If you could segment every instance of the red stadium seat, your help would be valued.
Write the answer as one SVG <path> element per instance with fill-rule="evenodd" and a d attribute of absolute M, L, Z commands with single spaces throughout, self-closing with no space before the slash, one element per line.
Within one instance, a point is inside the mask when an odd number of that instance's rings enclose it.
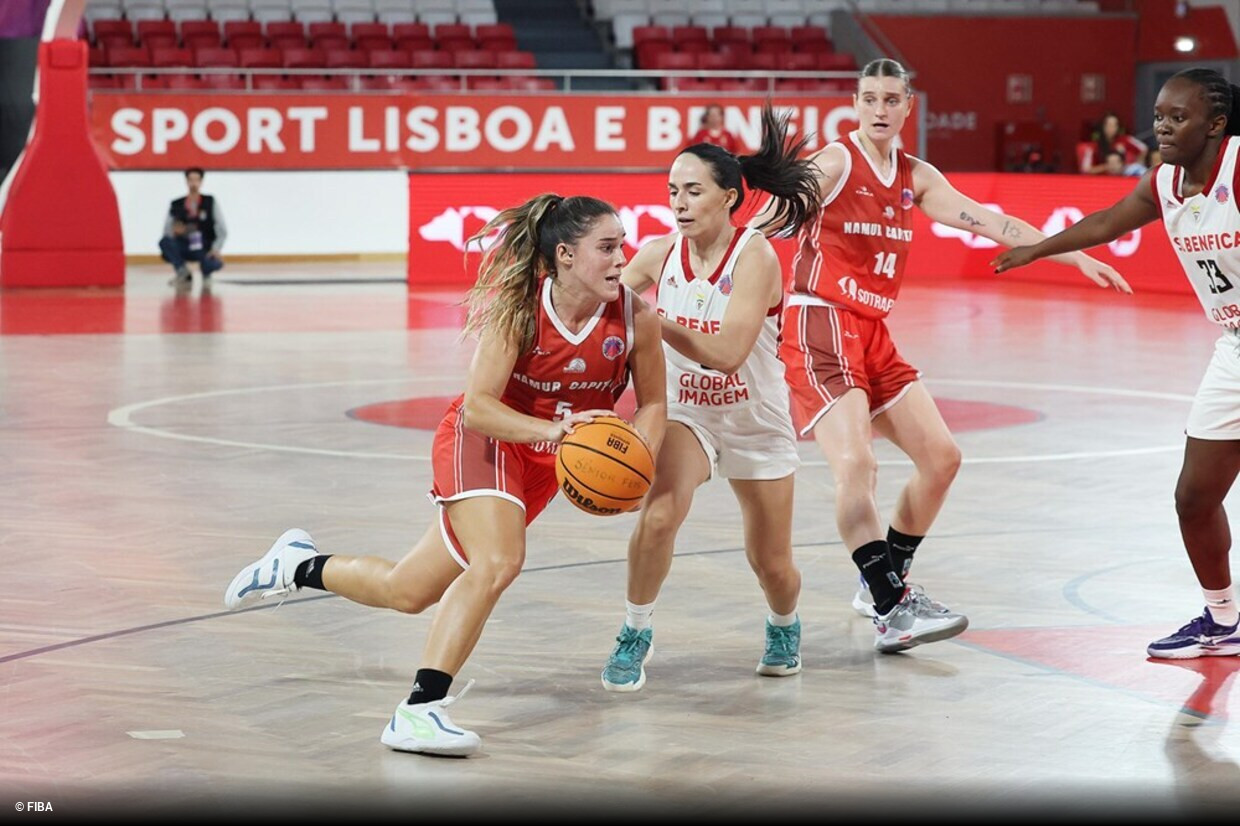
<path fill-rule="evenodd" d="M 655 62 L 652 68 L 656 70 L 680 70 L 684 71 L 698 69 L 697 54 L 670 52 L 657 55 Z"/>
<path fill-rule="evenodd" d="M 266 24 L 265 33 L 271 45 L 277 48 L 292 48 L 305 47 L 307 43 L 304 25 L 300 22 L 294 21 L 273 21 Z"/>
<path fill-rule="evenodd" d="M 709 43 L 709 36 L 706 28 L 701 26 L 674 26 L 671 30 L 670 36 L 672 40 L 677 46 L 678 50 L 683 50 L 684 45 L 688 43 Z"/>
<path fill-rule="evenodd" d="M 186 67 L 196 65 L 191 50 L 178 48 L 157 48 L 151 50 L 151 66 L 156 67 Z"/>
<path fill-rule="evenodd" d="M 129 20 L 110 20 L 103 19 L 94 21 L 91 28 L 96 43 L 103 43 L 105 38 L 112 38 L 116 40 L 127 39 L 131 45 L 134 41 L 134 34 L 132 24 Z"/>
<path fill-rule="evenodd" d="M 232 48 L 206 48 L 195 50 L 194 55 L 195 62 L 198 67 L 206 68 L 233 67 L 238 66 L 238 59 L 237 50 Z"/>
<path fill-rule="evenodd" d="M 251 42 L 256 38 L 259 43 L 264 42 L 264 37 L 261 24 L 256 21 L 246 20 L 248 21 L 225 21 L 223 25 L 224 41 L 233 48 L 250 47 L 249 45 L 242 46 L 234 45 L 232 40 L 239 36 Z"/>
<path fill-rule="evenodd" d="M 309 49 L 285 49 L 282 54 L 283 66 L 287 68 L 306 69 L 320 69 L 326 67 L 326 57 L 324 52 L 316 48 Z"/>
<path fill-rule="evenodd" d="M 495 69 L 497 64 L 495 53 L 480 50 L 462 51 L 453 52 L 454 67 L 464 69 Z"/>
<path fill-rule="evenodd" d="M 749 30 L 743 27 L 727 26 L 716 27 L 713 32 L 713 42 L 717 45 L 728 43 L 740 43 L 749 44 L 751 41 Z"/>
<path fill-rule="evenodd" d="M 500 69 L 532 69 L 537 67 L 535 55 L 531 52 L 525 51 L 508 51 L 496 53 L 496 67 Z"/>
<path fill-rule="evenodd" d="M 219 47 L 223 41 L 219 25 L 215 21 L 205 20 L 181 22 L 181 37 L 184 47 L 190 49 L 205 47 Z"/>
<path fill-rule="evenodd" d="M 282 68 L 284 64 L 281 49 L 242 49 L 238 51 L 238 65 L 243 68 Z"/>
<path fill-rule="evenodd" d="M 140 44 L 146 46 L 151 49 L 160 48 L 175 48 L 180 44 L 176 33 L 155 32 L 147 35 L 139 40 Z"/>
<path fill-rule="evenodd" d="M 193 75 L 170 75 L 167 79 L 167 88 L 171 90 L 198 90 L 208 88 L 202 79 Z"/>
<path fill-rule="evenodd" d="M 268 91 L 289 91 L 301 88 L 295 79 L 277 75 L 255 75 L 252 79 L 252 85 L 255 90 Z"/>
<path fill-rule="evenodd" d="M 366 51 L 392 49 L 393 41 L 386 24 L 380 23 L 356 23 L 350 28 L 353 41 L 357 48 Z"/>
<path fill-rule="evenodd" d="M 386 76 L 363 76 L 358 79 L 359 84 L 359 88 L 365 91 L 391 91 L 400 87 L 397 84 L 398 78 L 394 78 Z"/>
<path fill-rule="evenodd" d="M 478 76 L 466 77 L 466 87 L 471 90 L 490 91 L 509 91 L 511 88 L 507 81 L 492 77 Z"/>
<path fill-rule="evenodd" d="M 150 43 L 149 38 L 153 35 L 165 40 L 170 39 L 175 43 L 178 37 L 176 25 L 172 20 L 138 20 L 136 26 L 137 38 L 139 42 Z"/>
<path fill-rule="evenodd" d="M 715 49 L 709 42 L 704 41 L 691 40 L 677 43 L 677 51 L 687 53 L 695 53 L 701 55 L 712 53 Z"/>
<path fill-rule="evenodd" d="M 106 55 L 109 66 L 116 67 L 147 67 L 151 66 L 151 54 L 146 46 L 131 47 L 118 47 L 108 49 Z"/>
<path fill-rule="evenodd" d="M 749 69 L 755 71 L 777 71 L 779 68 L 779 55 L 772 53 L 757 53 L 751 56 L 749 63 Z"/>
<path fill-rule="evenodd" d="M 403 69 L 412 68 L 412 59 L 409 53 L 401 50 L 374 50 L 366 53 L 369 67 L 379 69 Z"/>
<path fill-rule="evenodd" d="M 411 55 L 413 68 L 420 69 L 453 69 L 454 62 L 451 54 L 446 52 L 432 51 L 413 51 Z"/>
<path fill-rule="evenodd" d="M 88 76 L 88 88 L 92 90 L 105 89 L 116 89 L 120 87 L 117 78 L 110 75 L 92 74 Z"/>
<path fill-rule="evenodd" d="M 473 36 L 469 25 L 465 24 L 440 24 L 435 27 L 434 32 L 434 39 L 440 42 L 447 40 L 466 40 L 473 41 Z"/>
<path fill-rule="evenodd" d="M 90 47 L 88 50 L 88 65 L 92 67 L 106 66 L 106 53 L 104 49 L 100 47 Z"/>
<path fill-rule="evenodd" d="M 503 23 L 485 24 L 476 26 L 475 37 L 481 49 L 495 52 L 512 51 L 517 49 L 517 42 L 512 25 Z"/>
<path fill-rule="evenodd" d="M 725 79 L 720 82 L 719 87 L 719 91 L 734 92 L 764 92 L 768 90 L 767 81 L 760 78 L 745 78 L 741 79 Z"/>
<path fill-rule="evenodd" d="M 444 92 L 460 92 L 461 86 L 459 79 L 448 76 L 433 75 L 414 78 L 409 87 L 421 91 Z"/>
<path fill-rule="evenodd" d="M 705 71 L 721 71 L 738 68 L 734 65 L 731 55 L 713 52 L 698 54 L 698 69 Z"/>
<path fill-rule="evenodd" d="M 339 69 L 350 68 L 365 68 L 369 65 L 367 52 L 351 50 L 329 50 L 325 52 L 326 67 Z"/>
<path fill-rule="evenodd" d="M 814 71 L 818 68 L 816 55 L 801 53 L 785 53 L 781 55 L 782 61 L 781 69 L 788 71 Z"/>
<path fill-rule="evenodd" d="M 204 74 L 202 78 L 205 88 L 216 90 L 226 90 L 230 91 L 243 90 L 247 88 L 246 80 L 243 76 L 232 74 Z"/>
<path fill-rule="evenodd" d="M 393 25 L 391 32 L 394 41 L 404 38 L 423 40 L 431 40 L 430 29 L 428 25 L 421 23 L 398 23 Z"/>
<path fill-rule="evenodd" d="M 825 71 L 855 71 L 857 68 L 854 58 L 847 54 L 832 53 L 816 55 L 818 63 L 817 69 Z"/>
<path fill-rule="evenodd" d="M 666 41 L 648 41 L 642 45 L 641 49 L 635 53 L 636 63 L 637 68 L 644 69 L 650 69 L 656 67 L 661 56 L 674 53 L 671 43 Z"/>
<path fill-rule="evenodd" d="M 554 80 L 550 78 L 538 77 L 517 76 L 509 78 L 509 84 L 511 89 L 523 91 L 554 91 L 558 88 Z"/>
<path fill-rule="evenodd" d="M 671 38 L 670 30 L 666 27 L 662 26 L 637 26 L 632 29 L 634 47 L 635 49 L 645 42 L 656 40 L 670 42 Z"/>
<path fill-rule="evenodd" d="M 311 76 L 298 77 L 298 84 L 301 90 L 306 91 L 340 91 L 350 89 L 347 78 L 336 76 L 331 77 Z"/>

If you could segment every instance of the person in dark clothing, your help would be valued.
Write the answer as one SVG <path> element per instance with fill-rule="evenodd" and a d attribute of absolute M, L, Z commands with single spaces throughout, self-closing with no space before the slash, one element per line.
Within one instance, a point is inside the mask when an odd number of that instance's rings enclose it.
<path fill-rule="evenodd" d="M 189 192 L 186 196 L 172 201 L 159 245 L 163 259 L 171 264 L 175 274 L 170 283 L 179 288 L 189 287 L 193 280 L 186 262 L 195 261 L 200 263 L 204 284 L 208 283 L 212 274 L 224 266 L 220 253 L 226 237 L 226 228 L 220 208 L 213 196 L 201 194 L 202 181 L 205 174 L 201 168 L 194 167 L 184 171 Z"/>

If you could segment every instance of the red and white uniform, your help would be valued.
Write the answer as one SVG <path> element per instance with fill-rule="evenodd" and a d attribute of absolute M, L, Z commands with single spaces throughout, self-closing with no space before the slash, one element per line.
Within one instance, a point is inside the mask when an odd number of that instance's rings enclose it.
<path fill-rule="evenodd" d="M 801 434 L 808 433 L 835 401 L 853 387 L 867 392 L 873 417 L 895 404 L 920 374 L 900 357 L 884 322 L 898 295 L 912 239 L 914 195 L 911 159 L 901 150 L 892 146 L 888 173 L 882 174 L 863 148 L 857 131 L 832 144 L 847 159 L 835 188 L 824 198 L 820 221 L 802 229 L 785 307 L 779 355 L 784 364 L 794 412 Z"/>
<path fill-rule="evenodd" d="M 1215 352 L 1200 386 L 1189 415 L 1187 434 L 1193 438 L 1224 440 L 1240 439 L 1240 288 L 1240 213 L 1236 198 L 1240 181 L 1237 156 L 1240 152 L 1240 137 L 1226 137 L 1209 181 L 1198 195 L 1183 197 L 1183 167 L 1165 164 L 1158 166 L 1150 179 L 1170 242 L 1209 320 L 1227 329 L 1216 343 Z"/>
<path fill-rule="evenodd" d="M 543 279 L 532 347 L 518 358 L 500 401 L 522 413 L 551 421 L 563 417 L 567 412 L 613 408 L 629 381 L 628 359 L 634 343 L 632 293 L 625 287 L 616 301 L 600 305 L 594 317 L 576 335 L 570 332 L 557 315 L 551 301 L 552 279 Z M 558 443 L 544 442 L 529 444 L 498 441 L 464 426 L 464 395 L 454 400 L 437 429 L 432 448 L 433 486 L 430 497 L 439 504 L 480 496 L 496 496 L 517 503 L 525 512 L 528 526 L 558 492 L 554 466 Z M 468 563 L 440 507 L 440 526 L 450 551 L 464 567 Z"/>
<path fill-rule="evenodd" d="M 735 373 L 728 375 L 693 361 L 666 343 L 668 419 L 685 425 L 694 433 L 718 474 L 731 479 L 779 479 L 791 474 L 799 464 L 789 410 L 784 370 L 777 356 L 780 306 L 771 308 L 749 356 Z M 733 290 L 736 267 L 746 243 L 761 234 L 753 228 L 737 229 L 716 271 L 707 275 L 695 275 L 691 267 L 689 245 L 684 236 L 677 236 L 664 262 L 657 284 L 657 314 L 690 329 L 714 335 L 719 333 Z"/>

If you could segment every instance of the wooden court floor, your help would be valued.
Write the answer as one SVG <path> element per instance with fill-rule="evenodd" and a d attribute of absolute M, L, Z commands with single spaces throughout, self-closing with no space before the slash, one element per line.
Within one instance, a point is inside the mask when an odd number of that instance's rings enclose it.
<path fill-rule="evenodd" d="M 455 687 L 477 680 L 452 716 L 483 735 L 483 754 L 463 761 L 389 753 L 377 736 L 411 681 L 430 618 L 375 611 L 323 594 L 229 615 L 220 601 L 228 580 L 287 527 L 306 527 L 325 551 L 401 556 L 430 520 L 427 428 L 461 387 L 470 347 L 460 342 L 454 292 L 406 293 L 397 265 L 233 266 L 209 292 L 173 293 L 162 268 L 133 268 L 126 291 L 3 292 L 0 310 L 0 818 L 25 801 L 48 801 L 57 813 L 187 815 L 239 810 L 316 815 L 355 810 L 404 819 L 481 807 L 512 821 L 537 812 L 623 816 L 671 811 L 718 820 L 749 813 L 935 814 L 1057 810 L 1175 816 L 1234 802 L 1240 788 L 1240 698 L 1231 699 L 1237 660 L 1151 663 L 1143 648 L 1199 612 L 1201 598 L 1180 544 L 1172 499 L 1189 401 L 1210 354 L 1215 332 L 1190 299 L 1010 283 L 909 284 L 891 321 L 896 340 L 939 401 L 967 457 L 949 502 L 917 559 L 914 579 L 972 620 L 966 635 L 890 657 L 873 652 L 871 624 L 849 607 L 857 575 L 833 528 L 831 476 L 811 443 L 802 443 L 794 535 L 803 586 L 804 673 L 786 680 L 756 677 L 766 607 L 742 552 L 739 515 L 725 482 L 700 490 L 655 615 L 655 652 L 645 690 L 629 696 L 606 693 L 597 678 L 623 618 L 626 544 L 635 517 L 591 518 L 557 501 L 531 529 L 526 571 L 504 597 Z M 880 502 L 890 508 L 909 468 L 889 445 L 880 442 Z"/>

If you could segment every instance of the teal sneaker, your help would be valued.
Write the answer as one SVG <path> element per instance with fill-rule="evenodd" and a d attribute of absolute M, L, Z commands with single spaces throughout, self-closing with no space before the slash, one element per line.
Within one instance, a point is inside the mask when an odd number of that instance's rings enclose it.
<path fill-rule="evenodd" d="M 621 692 L 635 692 L 642 688 L 646 680 L 644 665 L 651 658 L 653 629 L 649 628 L 639 631 L 629 627 L 626 622 L 617 638 L 617 644 L 601 674 L 603 687 L 608 691 Z"/>
<path fill-rule="evenodd" d="M 759 675 L 770 676 L 788 676 L 800 673 L 802 666 L 799 652 L 801 633 L 801 627 L 799 619 L 789 626 L 775 626 L 768 619 L 766 623 L 766 645 L 764 654 L 756 670 Z"/>

